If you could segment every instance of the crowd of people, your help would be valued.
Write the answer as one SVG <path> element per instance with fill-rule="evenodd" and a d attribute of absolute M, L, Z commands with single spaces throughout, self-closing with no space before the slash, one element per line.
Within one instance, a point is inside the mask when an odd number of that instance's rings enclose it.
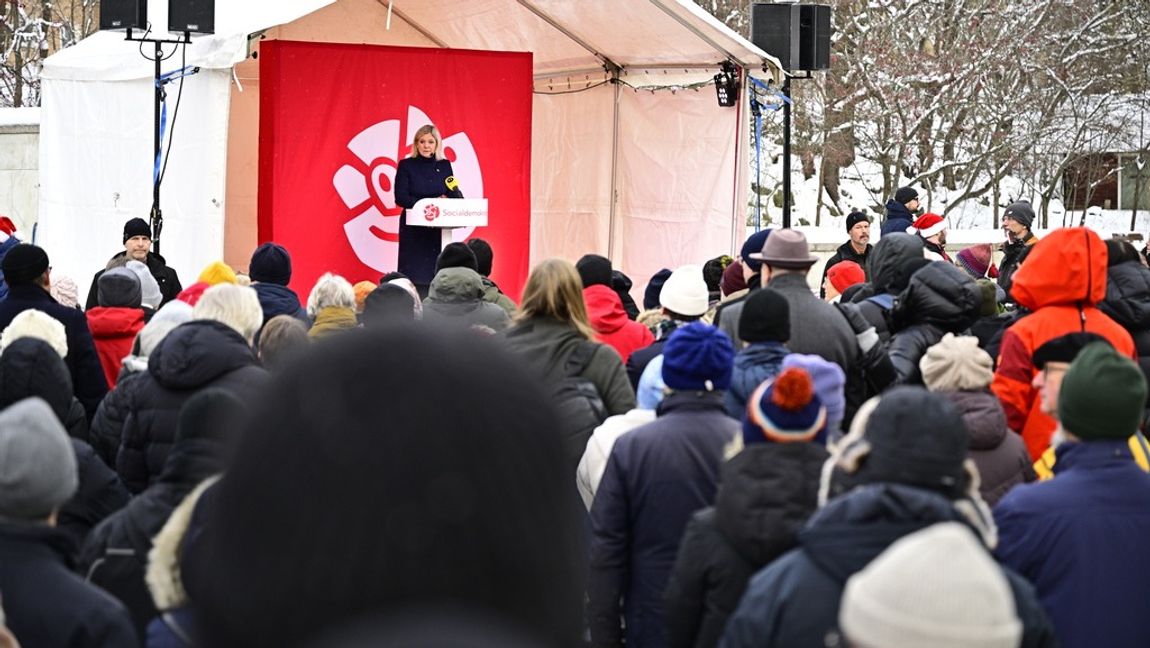
<path fill-rule="evenodd" d="M 1076 227 L 1035 235 L 1031 205 L 1017 202 L 1004 211 L 1004 244 L 947 247 L 945 218 L 920 211 L 918 192 L 906 186 L 892 197 L 877 243 L 870 244 L 872 217 L 858 211 L 846 216 L 846 239 L 817 276 L 817 258 L 798 229 L 756 231 L 733 253 L 656 272 L 642 295 L 631 295 L 632 279 L 600 254 L 538 262 L 515 303 L 490 276 L 495 250 L 480 238 L 443 247 L 428 278 L 394 273 L 356 283 L 327 272 L 303 300 L 292 288 L 291 251 L 271 241 L 255 249 L 246 268 L 211 262 L 188 287 L 152 248 L 148 222 L 132 218 L 123 229 L 123 249 L 96 274 L 83 304 L 73 281 L 52 275 L 50 251 L 21 241 L 7 218 L 0 223 L 0 647 L 380 646 L 637 647 L 1150 647 L 1150 559 L 1140 545 L 1150 534 L 1150 450 L 1143 432 L 1150 403 L 1150 268 L 1132 244 Z"/>

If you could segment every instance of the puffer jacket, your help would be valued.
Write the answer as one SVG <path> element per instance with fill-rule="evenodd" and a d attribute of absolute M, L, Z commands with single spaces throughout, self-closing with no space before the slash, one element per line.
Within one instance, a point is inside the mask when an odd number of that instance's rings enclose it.
<path fill-rule="evenodd" d="M 88 323 L 106 380 L 110 389 L 115 387 L 124 357 L 130 355 L 136 336 L 145 324 L 143 310 L 139 308 L 95 307 L 86 312 Z"/>
<path fill-rule="evenodd" d="M 1036 477 L 1021 437 L 1007 428 L 1005 413 L 999 401 L 989 390 L 973 391 L 945 391 L 939 393 L 955 404 L 962 413 L 970 438 L 968 455 L 977 465 L 980 477 L 980 493 L 988 505 L 993 507 L 1010 489 L 1019 484 L 1034 481 Z"/>
<path fill-rule="evenodd" d="M 982 297 L 979 287 L 969 275 L 949 263 L 935 261 L 921 268 L 911 277 L 907 288 L 899 297 L 890 315 L 897 332 L 892 336 L 888 352 L 901 384 L 922 384 L 919 362 L 929 347 L 937 343 L 948 332 L 959 334 L 965 331 L 979 318 Z"/>
<path fill-rule="evenodd" d="M 603 285 L 593 285 L 583 290 L 583 295 L 592 328 L 596 331 L 598 341 L 609 345 L 618 352 L 622 360 L 626 362 L 634 351 L 648 346 L 654 342 L 654 334 L 645 326 L 629 319 L 617 292 L 610 287 Z"/>
<path fill-rule="evenodd" d="M 1040 411 L 1038 391 L 1031 385 L 1035 372 L 1032 362 L 1033 352 L 1047 341 L 1071 332 L 1094 332 L 1105 338 L 1122 354 L 1133 359 L 1137 358 L 1134 343 L 1129 333 L 1096 306 L 1106 298 L 1108 253 L 1102 239 L 1090 229 L 1078 227 L 1056 230 L 1035 244 L 1026 261 L 1013 276 L 1012 294 L 1018 305 L 1031 312 L 1004 331 L 992 389 L 1004 406 L 1009 428 L 1021 432 L 1032 459 L 1037 460 L 1049 445 L 1056 424 L 1052 418 Z"/>
<path fill-rule="evenodd" d="M 1106 297 L 1098 306 L 1100 310 L 1128 331 L 1132 337 L 1137 351 L 1138 363 L 1144 374 L 1150 381 L 1150 270 L 1137 261 L 1127 261 L 1108 268 Z"/>
<path fill-rule="evenodd" d="M 853 303 L 859 304 L 859 310 L 870 324 L 874 326 L 882 342 L 889 341 L 891 334 L 889 320 L 889 314 L 894 295 L 905 289 L 910 277 L 903 277 L 905 260 L 914 257 L 922 257 L 924 253 L 923 241 L 920 237 L 902 233 L 894 233 L 882 237 L 874 247 L 868 260 L 868 269 L 869 283 L 857 293 Z"/>
<path fill-rule="evenodd" d="M 1037 237 L 1032 232 L 1028 232 L 1027 238 L 1022 241 L 1005 242 L 1001 247 L 1003 255 L 999 268 L 998 285 L 1008 294 L 1007 301 L 1014 301 L 1011 291 L 1013 283 L 1013 276 L 1038 241 Z"/>
<path fill-rule="evenodd" d="M 430 285 L 428 297 L 423 301 L 423 316 L 425 321 L 468 326 L 483 326 L 498 332 L 508 327 L 509 319 L 505 310 L 485 300 L 484 295 L 485 290 L 480 275 L 469 268 L 456 267 L 441 269 L 435 276 Z"/>
<path fill-rule="evenodd" d="M 731 383 L 724 396 L 728 415 L 738 420 L 742 420 L 746 413 L 746 403 L 752 392 L 763 382 L 777 375 L 781 370 L 783 360 L 790 352 L 786 346 L 777 342 L 763 342 L 752 344 L 739 351 L 735 357 Z"/>
<path fill-rule="evenodd" d="M 886 213 L 885 219 L 880 229 L 882 238 L 893 233 L 904 233 L 912 226 L 915 219 L 915 215 L 909 211 L 905 205 L 892 198 L 885 203 Z"/>
<path fill-rule="evenodd" d="M 821 445 L 808 443 L 750 445 L 723 466 L 715 506 L 696 513 L 688 524 L 665 595 L 665 608 L 669 645 L 675 648 L 712 648 L 718 644 L 729 616 L 734 612 L 751 576 L 773 560 L 795 546 L 799 530 L 816 509 L 820 474 L 828 454 Z"/>
<path fill-rule="evenodd" d="M 179 411 L 189 397 L 207 387 L 217 387 L 232 392 L 242 400 L 248 400 L 267 382 L 267 372 L 260 367 L 252 349 L 240 334 L 225 324 L 209 320 L 192 320 L 173 329 L 149 357 L 148 372 L 140 377 L 128 394 L 127 413 L 116 463 L 117 471 L 130 491 L 138 494 L 159 477 L 175 437 Z"/>

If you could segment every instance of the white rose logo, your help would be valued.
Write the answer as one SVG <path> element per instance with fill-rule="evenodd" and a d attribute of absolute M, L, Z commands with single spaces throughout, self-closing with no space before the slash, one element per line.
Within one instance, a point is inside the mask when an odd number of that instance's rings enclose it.
<path fill-rule="evenodd" d="M 424 218 L 428 221 L 433 221 L 437 219 L 440 215 L 440 211 L 438 207 L 434 205 L 427 205 L 424 209 Z"/>
<path fill-rule="evenodd" d="M 407 155 L 416 130 L 424 125 L 434 123 L 420 108 L 409 105 L 405 124 L 399 119 L 381 121 L 365 129 L 352 138 L 347 146 L 354 158 L 339 168 L 333 178 L 333 186 L 348 209 L 351 217 L 343 226 L 353 251 L 363 264 L 381 273 L 393 270 L 397 267 L 399 222 L 403 208 L 397 205 L 394 198 L 394 183 L 398 161 Z M 466 132 L 443 136 L 444 156 L 450 161 L 461 192 L 468 198 L 484 198 L 484 192 L 481 168 L 473 146 Z M 475 228 L 460 228 L 453 231 L 453 240 L 464 241 Z M 425 213 L 424 217 L 430 221 L 439 216 Z"/>

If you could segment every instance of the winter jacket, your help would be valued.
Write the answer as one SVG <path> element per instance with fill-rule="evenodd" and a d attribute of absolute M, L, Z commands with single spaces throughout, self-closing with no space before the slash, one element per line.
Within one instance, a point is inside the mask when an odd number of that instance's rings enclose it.
<path fill-rule="evenodd" d="M 1116 648 L 1150 646 L 1150 555 L 1145 550 L 1145 541 L 1150 535 L 1150 476 L 1135 466 L 1125 440 L 1064 444 L 1058 447 L 1055 479 L 1014 488 L 994 510 L 999 530 L 998 559 L 1031 581 L 1065 648 L 1104 646 Z"/>
<path fill-rule="evenodd" d="M 181 284 L 176 271 L 166 265 L 166 260 L 158 254 L 149 251 L 146 258 L 145 263 L 160 288 L 162 299 L 161 306 L 176 298 L 182 290 Z M 98 280 L 106 270 L 100 270 L 93 277 L 85 306 L 85 312 L 99 306 L 98 295 Z M 117 259 L 126 256 L 126 250 L 113 255 L 112 259 Z"/>
<path fill-rule="evenodd" d="M 3 593 L 3 606 L 8 627 L 24 648 L 139 648 L 140 641 L 123 606 L 107 593 L 86 583 L 72 571 L 69 540 L 59 531 L 43 525 L 0 523 L 0 589 Z"/>
<path fill-rule="evenodd" d="M 320 309 L 316 316 L 315 320 L 308 332 L 309 339 L 317 339 L 325 337 L 359 327 L 359 322 L 354 309 L 345 307 L 331 306 Z"/>
<path fill-rule="evenodd" d="M 588 595 L 588 612 L 592 646 L 623 646 L 624 631 L 620 623 L 620 601 L 625 619 L 626 646 L 659 647 L 667 645 L 662 596 L 687 522 L 695 512 L 713 503 L 724 449 L 739 431 L 739 423 L 725 415 L 721 395 L 713 392 L 674 392 L 660 404 L 657 420 L 621 436 L 616 442 L 591 510 L 592 535 Z"/>
<path fill-rule="evenodd" d="M 824 286 L 830 268 L 839 263 L 845 261 L 852 261 L 858 264 L 867 272 L 867 260 L 873 249 L 872 245 L 868 243 L 863 253 L 858 253 L 853 246 L 850 240 L 838 247 L 836 251 L 827 261 L 819 284 L 820 298 L 826 298 Z"/>
<path fill-rule="evenodd" d="M 781 371 L 783 360 L 790 352 L 786 346 L 777 342 L 760 342 L 751 344 L 737 353 L 735 357 L 731 383 L 725 394 L 725 404 L 728 415 L 737 420 L 742 420 L 746 413 L 747 400 L 755 389 L 763 382 L 777 375 Z"/>
<path fill-rule="evenodd" d="M 922 257 L 924 253 L 923 243 L 920 237 L 903 233 L 882 238 L 876 245 L 868 261 L 868 271 L 869 283 L 852 300 L 859 305 L 859 310 L 870 324 L 874 326 L 881 341 L 885 343 L 891 336 L 889 316 L 895 294 L 905 289 L 910 277 L 902 277 L 906 260 L 915 257 Z"/>
<path fill-rule="evenodd" d="M 286 286 L 264 282 L 255 282 L 250 286 L 256 291 L 263 313 L 263 321 L 265 325 L 271 318 L 280 315 L 287 315 L 297 318 L 306 326 L 310 327 L 311 323 L 295 292 Z"/>
<path fill-rule="evenodd" d="M 407 212 L 421 199 L 445 196 L 455 198 L 463 197 L 458 189 L 449 190 L 445 182 L 454 175 L 450 161 L 416 155 L 399 160 L 394 181 L 394 196 L 396 204 L 404 209 L 399 222 L 399 248 L 397 269 L 418 286 L 428 286 L 435 274 L 436 260 L 441 250 L 440 229 L 407 224 Z"/>
<path fill-rule="evenodd" d="M 586 509 L 590 510 L 614 445 L 620 436 L 640 426 L 655 421 L 656 411 L 636 408 L 624 414 L 609 417 L 592 433 L 576 471 L 576 483 Z"/>
<path fill-rule="evenodd" d="M 224 445 L 217 440 L 206 438 L 182 439 L 174 445 L 158 480 L 131 501 L 129 505 L 99 524 L 88 537 L 81 553 L 80 567 L 87 579 L 119 599 L 128 609 L 139 634 L 143 636 L 149 622 L 158 612 L 145 582 L 145 572 L 153 538 L 160 532 L 172 512 L 198 484 L 224 468 Z"/>
<path fill-rule="evenodd" d="M 821 445 L 808 443 L 750 445 L 723 466 L 715 506 L 696 513 L 688 524 L 666 592 L 666 618 L 670 643 L 673 648 L 714 648 L 721 638 L 728 618 L 734 612 L 752 574 L 795 546 L 799 530 L 816 509 L 820 474 L 828 454 Z"/>
<path fill-rule="evenodd" d="M 747 289 L 742 296 L 733 298 L 721 303 L 716 310 L 713 320 L 713 324 L 729 336 L 737 351 L 743 348 L 748 344 L 740 338 L 738 327 L 741 314 L 746 298 L 761 288 L 761 273 L 755 273 L 747 281 Z"/>
<path fill-rule="evenodd" d="M 502 292 L 498 285 L 488 277 L 481 275 L 481 280 L 484 292 L 483 299 L 488 302 L 500 307 L 507 313 L 508 317 L 513 316 L 517 309 L 515 302 Z"/>
<path fill-rule="evenodd" d="M 941 340 L 947 332 L 958 334 L 966 331 L 978 317 L 981 304 L 981 292 L 972 278 L 957 267 L 944 262 L 933 262 L 918 270 L 910 279 L 908 287 L 900 296 L 891 312 L 891 320 L 897 331 L 891 338 L 888 351 L 900 383 L 922 385 L 919 362 L 929 348 Z"/>
<path fill-rule="evenodd" d="M 468 268 L 444 268 L 437 273 L 431 283 L 428 296 L 423 302 L 423 315 L 425 321 L 460 325 L 465 327 L 484 326 L 498 332 L 508 327 L 509 318 L 505 310 L 485 300 L 482 279 L 475 271 Z"/>
<path fill-rule="evenodd" d="M 1033 233 L 1028 231 L 1026 239 L 1019 241 L 1009 241 L 1000 246 L 1003 254 L 999 267 L 998 284 L 1008 295 L 1007 301 L 1013 302 L 1012 294 L 1013 276 L 1039 239 Z"/>
<path fill-rule="evenodd" d="M 1137 261 L 1127 261 L 1108 268 L 1106 298 L 1098 304 L 1099 309 L 1130 333 L 1134 342 L 1138 358 L 1138 363 L 1145 376 L 1150 380 L 1150 270 Z"/>
<path fill-rule="evenodd" d="M 1049 444 L 1055 425 L 1054 420 L 1040 411 L 1038 393 L 1031 384 L 1035 371 L 1032 362 L 1033 352 L 1047 341 L 1071 332 L 1092 332 L 1103 336 L 1123 355 L 1136 359 L 1134 343 L 1129 333 L 1095 306 L 1106 296 L 1107 251 L 1099 236 L 1086 228 L 1064 228 L 1053 232 L 1036 245 L 1029 254 L 1026 262 L 1014 275 L 1012 293 L 1018 304 L 1031 312 L 1004 331 L 992 389 L 1003 403 L 1009 427 L 1021 432 L 1032 459 L 1037 460 Z"/>
<path fill-rule="evenodd" d="M 0 244 L 0 264 L 9 250 L 22 242 L 14 236 L 10 236 Z M 8 290 L 8 286 L 4 279 L 2 271 L 0 271 L 0 302 L 7 297 Z"/>
<path fill-rule="evenodd" d="M 130 395 L 136 387 L 137 379 L 146 372 L 146 367 L 141 371 L 129 371 L 127 363 L 118 380 L 115 388 L 110 391 L 101 403 L 91 424 L 89 432 L 89 441 L 100 458 L 110 467 L 114 467 L 122 441 L 122 435 L 129 411 Z"/>
<path fill-rule="evenodd" d="M 818 355 L 839 365 L 845 372 L 849 370 L 859 355 L 858 343 L 850 324 L 835 307 L 821 300 L 813 294 L 804 276 L 797 274 L 784 274 L 773 277 L 768 283 L 769 287 L 782 293 L 789 303 L 791 322 L 791 337 L 786 346 L 794 353 Z"/>
<path fill-rule="evenodd" d="M 994 506 L 1012 488 L 1022 483 L 1034 481 L 1035 475 L 1024 443 L 1019 435 L 1008 429 L 1005 415 L 1000 402 L 989 390 L 973 391 L 945 391 L 939 393 L 955 404 L 963 416 L 969 435 L 969 456 L 977 466 L 980 477 L 980 494 L 989 506 Z"/>
<path fill-rule="evenodd" d="M 905 233 L 913 224 L 915 219 L 915 215 L 909 211 L 905 205 L 892 198 L 888 200 L 885 206 L 886 210 L 886 217 L 880 229 L 880 236 L 885 236 L 892 233 Z"/>
<path fill-rule="evenodd" d="M 140 377 L 128 394 L 127 415 L 121 436 L 122 443 L 116 459 L 116 469 L 131 492 L 138 493 L 158 479 L 174 439 L 180 408 L 192 395 L 206 387 L 218 387 L 232 392 L 242 400 L 252 397 L 267 380 L 267 373 L 259 366 L 254 353 L 242 336 L 227 325 L 212 320 L 194 320 L 174 328 L 150 355 L 148 372 Z"/>
<path fill-rule="evenodd" d="M 840 600 L 848 578 L 863 568 L 898 539 L 939 522 L 956 521 L 970 525 L 951 501 L 940 495 L 908 486 L 882 483 L 862 486 L 830 501 L 811 518 L 799 535 L 799 546 L 771 563 L 752 578 L 744 595 L 728 623 L 720 647 L 727 648 L 823 646 L 828 638 L 836 634 Z M 1022 647 L 1055 646 L 1056 642 L 1049 621 L 1039 605 L 1033 589 L 1025 580 L 1008 570 L 1004 571 L 1015 597 L 1016 611 L 1024 627 Z"/>
<path fill-rule="evenodd" d="M 122 365 L 123 359 L 130 354 L 136 336 L 145 324 L 143 310 L 138 308 L 104 307 L 97 306 L 88 310 L 86 314 L 89 328 L 92 334 L 96 350 L 109 388 L 114 388 Z"/>
<path fill-rule="evenodd" d="M 129 503 L 130 495 L 117 474 L 100 459 L 90 445 L 77 439 L 70 439 L 76 455 L 78 474 L 78 489 L 71 499 L 60 508 L 56 527 L 70 538 L 74 550 L 78 550 L 89 533 L 98 523 L 120 510 Z"/>
<path fill-rule="evenodd" d="M 29 309 L 39 309 L 65 325 L 68 352 L 64 359 L 72 379 L 73 393 L 83 406 L 89 420 L 95 413 L 100 401 L 107 392 L 107 384 L 84 313 L 79 310 L 58 304 L 44 289 L 31 284 L 9 286 L 9 296 L 0 303 L 0 330 L 5 329 L 19 313 Z"/>
<path fill-rule="evenodd" d="M 626 362 L 635 350 L 649 346 L 654 340 L 654 335 L 647 327 L 629 319 L 623 307 L 622 301 L 613 289 L 604 285 L 594 285 L 584 289 L 583 294 L 590 322 L 597 334 L 598 341 L 611 346 L 618 352 L 622 360 Z"/>

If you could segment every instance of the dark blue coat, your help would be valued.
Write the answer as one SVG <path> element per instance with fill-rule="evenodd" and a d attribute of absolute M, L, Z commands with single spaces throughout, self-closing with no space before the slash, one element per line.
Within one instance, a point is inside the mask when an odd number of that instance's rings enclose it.
<path fill-rule="evenodd" d="M 36 285 L 24 284 L 9 287 L 8 297 L 0 303 L 0 330 L 6 328 L 18 314 L 29 309 L 39 309 L 65 325 L 68 352 L 64 359 L 72 379 L 73 393 L 83 406 L 89 420 L 93 417 L 100 402 L 108 390 L 107 384 L 84 313 L 80 310 L 62 305 L 55 301 L 48 292 Z"/>
<path fill-rule="evenodd" d="M 740 420 L 745 416 L 747 400 L 752 392 L 764 381 L 777 375 L 781 371 L 783 359 L 791 352 L 783 344 L 776 342 L 762 342 L 751 344 L 740 351 L 735 357 L 731 383 L 725 395 L 725 402 L 728 415 Z"/>
<path fill-rule="evenodd" d="M 896 232 L 901 233 L 906 233 L 906 230 L 912 226 L 915 219 L 914 214 L 909 211 L 906 206 L 893 199 L 889 199 L 886 204 L 886 217 L 880 229 L 881 236 Z"/>
<path fill-rule="evenodd" d="M 0 245 L 0 263 L 1 263 L 9 250 L 22 242 L 15 237 L 11 236 Z M 8 288 L 7 284 L 4 280 L 2 271 L 0 271 L 0 300 L 5 299 L 8 293 Z"/>
<path fill-rule="evenodd" d="M 439 228 L 412 226 L 406 224 L 407 210 L 412 208 L 421 199 L 443 196 L 458 198 L 464 197 L 458 189 L 448 190 L 446 180 L 454 174 L 449 160 L 438 160 L 432 157 L 415 156 L 401 160 L 396 171 L 394 195 L 396 204 L 404 208 L 400 223 L 399 242 L 398 271 L 405 274 L 414 284 L 428 286 L 435 275 L 435 263 L 441 249 L 441 237 Z"/>
<path fill-rule="evenodd" d="M 626 646 L 644 648 L 667 646 L 662 596 L 686 526 L 693 513 L 713 503 L 725 446 L 738 434 L 739 423 L 725 415 L 721 393 L 673 392 L 660 405 L 657 419 L 620 437 L 614 446 L 591 510 L 592 533 L 588 613 L 593 646 L 622 646 L 624 633 L 620 620 L 620 600 L 626 616 Z"/>
<path fill-rule="evenodd" d="M 255 282 L 251 287 L 256 291 L 264 316 L 263 321 L 265 325 L 272 318 L 279 315 L 287 315 L 297 318 L 310 328 L 310 321 L 305 310 L 301 305 L 299 298 L 290 288 L 278 284 L 262 282 Z"/>
<path fill-rule="evenodd" d="M 938 522 L 957 521 L 968 524 L 951 502 L 942 496 L 925 490 L 894 484 L 872 484 L 863 486 L 832 500 L 814 515 L 799 535 L 799 547 L 780 557 L 754 576 L 734 615 L 729 619 L 720 647 L 725 648 L 823 646 L 828 636 L 836 634 L 840 601 L 847 579 L 862 569 L 896 540 Z M 1045 616 L 1030 585 L 1017 575 L 1004 569 L 1013 590 L 1018 613 L 1024 627 L 1022 647 L 1056 645 L 1049 621 Z"/>
<path fill-rule="evenodd" d="M 1063 444 L 1058 448 L 1053 480 L 1013 488 L 994 510 L 1000 536 L 997 554 L 1000 560 L 1033 583 L 1064 647 L 1097 646 L 1117 648 L 1150 646 L 1150 556 L 1145 547 L 1150 534 L 1150 476 L 1136 466 L 1126 440 Z"/>

